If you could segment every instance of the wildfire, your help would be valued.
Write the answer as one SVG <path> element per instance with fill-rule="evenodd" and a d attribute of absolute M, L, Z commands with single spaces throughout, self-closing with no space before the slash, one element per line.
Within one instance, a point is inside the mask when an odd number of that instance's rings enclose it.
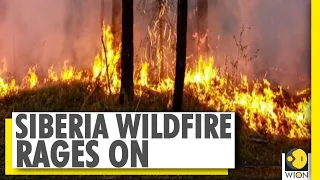
<path fill-rule="evenodd" d="M 28 76 L 24 78 L 24 80 L 28 85 L 29 88 L 32 89 L 38 84 L 38 77 L 35 72 L 36 70 L 36 66 L 29 68 L 28 72 Z"/>
<path fill-rule="evenodd" d="M 242 81 L 238 84 L 233 82 L 226 73 L 220 73 L 214 65 L 214 58 L 212 57 L 207 60 L 200 57 L 195 68 L 187 67 L 185 78 L 185 88 L 188 92 L 192 92 L 195 98 L 204 105 L 216 111 L 236 111 L 244 120 L 248 128 L 261 132 L 274 135 L 281 134 L 290 137 L 310 137 L 310 96 L 307 89 L 297 92 L 296 98 L 291 97 L 287 98 L 281 86 L 274 88 L 266 78 L 262 82 L 254 81 L 249 83 L 246 76 L 242 75 Z M 68 65 L 68 61 L 65 61 L 63 69 L 59 76 L 52 67 L 48 71 L 48 77 L 45 82 L 40 82 L 35 67 L 30 68 L 25 79 L 27 86 L 17 84 L 15 79 L 7 81 L 0 73 L 0 97 L 2 97 L 17 93 L 22 89 L 32 89 L 49 81 L 54 82 L 65 82 L 80 81 L 96 82 L 97 80 L 105 87 L 107 92 L 111 88 L 111 93 L 115 94 L 119 93 L 121 84 L 120 75 L 116 67 L 120 60 L 120 52 L 112 49 L 113 36 L 110 31 L 110 27 L 108 26 L 104 29 L 103 38 L 105 45 L 101 48 L 101 52 L 95 57 L 91 71 L 87 72 L 78 70 L 74 67 Z M 172 95 L 174 88 L 174 79 L 168 77 L 155 84 L 151 83 L 149 75 L 149 63 L 144 61 L 139 69 L 134 83 L 138 86 L 158 92 L 170 92 Z M 140 90 L 135 92 L 138 97 L 144 92 Z M 172 103 L 172 98 L 167 103 L 169 108 Z"/>
<path fill-rule="evenodd" d="M 138 83 L 139 85 L 148 87 L 148 63 L 146 62 L 144 62 L 141 68 L 140 75 L 140 80 L 139 78 Z"/>
<path fill-rule="evenodd" d="M 58 81 L 59 79 L 57 75 L 53 69 L 53 66 L 51 66 L 48 71 L 48 75 L 49 79 L 50 80 L 54 82 Z"/>

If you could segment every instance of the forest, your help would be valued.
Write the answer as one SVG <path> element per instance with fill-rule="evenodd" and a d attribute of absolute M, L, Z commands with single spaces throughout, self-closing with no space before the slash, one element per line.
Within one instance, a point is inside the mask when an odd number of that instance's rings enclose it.
<path fill-rule="evenodd" d="M 233 55 L 221 55 L 219 47 L 221 37 L 211 39 L 214 32 L 210 31 L 211 17 L 212 12 L 221 4 L 222 0 L 99 0 L 98 8 L 99 16 L 99 37 L 94 40 L 99 48 L 94 57 L 90 59 L 91 66 L 76 66 L 82 60 L 77 54 L 83 50 L 78 50 L 75 42 L 82 36 L 71 30 L 72 26 L 77 27 L 77 21 L 68 21 L 66 31 L 70 31 L 73 35 L 67 38 L 64 49 L 72 49 L 71 58 L 65 60 L 61 68 L 55 68 L 54 63 L 48 68 L 42 68 L 36 65 L 27 67 L 27 74 L 19 78 L 4 68 L 0 69 L 0 119 L 10 118 L 12 112 L 35 111 L 86 111 L 172 111 L 176 112 L 185 111 L 201 111 L 236 112 L 237 138 L 236 169 L 229 171 L 230 176 L 225 178 L 279 178 L 281 174 L 281 152 L 289 148 L 296 147 L 310 149 L 311 127 L 310 113 L 311 109 L 311 92 L 308 78 L 301 77 L 299 72 L 294 73 L 290 65 L 294 62 L 287 62 L 283 65 L 288 69 L 282 69 L 278 67 L 270 67 L 267 72 L 260 70 L 274 57 L 263 49 L 254 46 L 247 40 L 252 28 L 243 23 L 238 28 L 237 34 L 231 35 L 231 43 L 227 45 L 235 49 Z M 0 122 L 0 130 L 1 134 L 0 147 L 0 168 L 4 173 L 4 120 Z M 140 30 L 147 35 L 141 35 L 137 22 L 141 19 L 135 18 L 137 13 L 147 17 L 149 21 L 146 29 Z M 70 0 L 70 9 L 75 8 L 84 12 L 86 7 Z M 288 81 L 296 83 L 292 88 L 282 84 L 282 78 Z M 310 60 L 308 56 L 300 59 L 304 66 L 308 66 Z M 174 176 L 170 177 L 162 176 L 160 178 L 192 178 L 193 176 Z M 138 46 L 134 36 L 144 37 Z M 222 29 L 227 32 L 230 28 L 226 25 Z M 285 71 L 293 74 L 284 77 Z M 111 12 L 107 12 L 106 7 L 110 6 Z M 309 50 L 298 50 L 304 53 Z M 294 39 L 293 33 L 289 38 Z M 288 56 L 279 55 L 280 58 Z M 202 178 L 214 178 L 208 176 Z M 111 17 L 106 14 L 111 13 Z M 274 80 L 275 75 L 278 79 Z"/>

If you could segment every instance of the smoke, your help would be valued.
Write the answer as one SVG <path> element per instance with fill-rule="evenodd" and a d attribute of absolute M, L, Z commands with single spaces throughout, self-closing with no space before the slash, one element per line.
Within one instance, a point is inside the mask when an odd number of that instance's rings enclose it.
<path fill-rule="evenodd" d="M 283 85 L 289 85 L 295 88 L 301 88 L 309 85 L 310 77 L 310 0 L 248 0 L 244 2 L 240 0 L 209 0 L 209 35 L 211 48 L 216 50 L 215 62 L 217 66 L 224 66 L 226 55 L 231 59 L 236 57 L 237 51 L 233 37 L 234 35 L 238 37 L 242 24 L 252 29 L 244 32 L 244 41 L 251 44 L 249 53 L 253 53 L 256 49 L 260 50 L 258 57 L 251 62 L 243 73 L 255 77 L 263 77 L 267 71 L 267 76 L 272 82 Z M 59 70 L 62 66 L 64 61 L 69 59 L 69 64 L 81 68 L 90 67 L 94 57 L 99 52 L 100 42 L 100 0 L 30 0 L 26 1 L 16 0 L 0 0 L 0 60 L 5 58 L 8 66 L 8 71 L 16 77 L 23 77 L 30 66 L 37 64 L 37 73 L 46 76 L 47 70 L 52 64 Z M 147 33 L 147 28 L 150 19 L 143 17 L 135 9 L 135 50 L 138 50 Z M 111 6 L 112 0 L 105 0 L 106 24 L 111 24 Z M 189 0 L 190 11 L 195 5 L 196 0 Z M 307 82 L 298 82 L 299 77 L 305 78 Z M 136 6 L 139 0 L 134 0 Z M 278 68 L 276 72 L 273 67 Z"/>
<path fill-rule="evenodd" d="M 237 50 L 233 37 L 234 34 L 238 39 L 241 28 L 241 24 L 252 29 L 246 30 L 243 36 L 244 45 L 250 43 L 250 51 L 249 55 L 253 55 L 256 50 L 259 49 L 258 58 L 253 60 L 246 68 L 243 74 L 248 74 L 252 77 L 266 77 L 272 82 L 286 86 L 288 85 L 293 88 L 304 88 L 310 86 L 311 38 L 310 32 L 311 20 L 310 0 L 248 0 L 245 2 L 238 0 L 215 0 L 210 2 L 209 26 L 211 38 L 211 44 L 218 48 L 217 65 L 224 65 L 225 57 L 227 55 L 235 58 L 237 54 Z M 304 78 L 305 81 L 299 81 L 299 78 Z"/>
<path fill-rule="evenodd" d="M 40 0 L 30 0 L 26 1 L 14 0 L 0 0 L 0 55 L 0 59 L 6 59 L 8 70 L 12 75 L 18 78 L 25 76 L 30 66 L 37 65 L 37 73 L 46 77 L 48 68 L 52 65 L 60 70 L 65 60 L 69 60 L 69 65 L 77 65 L 79 68 L 88 66 L 97 52 L 100 40 L 100 4 L 98 1 L 78 0 L 50 0 L 46 1 Z"/>

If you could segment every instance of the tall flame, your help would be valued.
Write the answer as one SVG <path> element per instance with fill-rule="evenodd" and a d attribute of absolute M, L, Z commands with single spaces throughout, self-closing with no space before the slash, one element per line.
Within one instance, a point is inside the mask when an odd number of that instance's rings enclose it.
<path fill-rule="evenodd" d="M 195 68 L 187 66 L 185 77 L 185 88 L 188 92 L 192 92 L 195 98 L 204 105 L 217 111 L 236 111 L 246 123 L 247 127 L 253 130 L 276 135 L 281 134 L 290 137 L 310 137 L 310 98 L 308 93 L 309 89 L 305 89 L 296 93 L 298 100 L 286 97 L 281 86 L 275 87 L 265 78 L 261 83 L 257 80 L 249 83 L 246 76 L 242 74 L 242 81 L 238 84 L 232 81 L 226 73 L 220 73 L 214 65 L 214 58 L 205 59 L 200 57 L 197 62 Z M 94 59 L 91 72 L 87 73 L 78 70 L 74 67 L 68 65 L 68 61 L 65 61 L 63 69 L 59 76 L 52 67 L 48 71 L 48 80 L 40 83 L 35 67 L 30 68 L 26 77 L 27 87 L 17 84 L 15 79 L 7 80 L 0 73 L 0 97 L 3 97 L 18 93 L 22 89 L 33 89 L 47 81 L 62 82 L 84 81 L 93 82 L 99 81 L 108 91 L 109 86 L 113 94 L 119 93 L 121 84 L 120 75 L 116 67 L 120 60 L 120 51 L 113 49 L 113 36 L 110 31 L 110 25 L 103 30 L 103 41 L 105 44 L 101 51 Z M 139 75 L 134 80 L 135 85 L 158 92 L 170 92 L 172 95 L 174 88 L 174 79 L 169 77 L 162 80 L 155 84 L 150 82 L 149 62 L 144 62 L 139 69 Z M 136 95 L 140 97 L 143 92 L 140 88 L 140 91 L 136 91 Z M 167 103 L 169 108 L 172 103 L 172 98 Z"/>

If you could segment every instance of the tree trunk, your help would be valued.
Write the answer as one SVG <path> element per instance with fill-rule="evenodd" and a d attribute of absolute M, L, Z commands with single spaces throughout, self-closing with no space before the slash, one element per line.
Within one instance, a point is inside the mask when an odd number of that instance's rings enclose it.
<path fill-rule="evenodd" d="M 122 29 L 121 25 L 122 15 L 122 1 L 120 0 L 112 0 L 112 22 L 111 33 L 113 34 L 114 38 L 113 43 L 112 45 L 114 50 L 118 51 L 122 49 L 120 49 L 121 39 Z M 119 63 L 116 64 L 116 69 L 119 74 L 121 70 L 121 64 Z"/>
<path fill-rule="evenodd" d="M 119 102 L 123 104 L 125 100 L 131 102 L 129 101 L 133 101 L 134 97 L 133 70 L 134 70 L 133 61 L 134 52 L 133 41 L 133 24 L 134 20 L 133 7 L 133 0 L 122 0 L 122 43 L 121 62 L 121 66 L 122 70 L 121 75 L 121 86 Z"/>
<path fill-rule="evenodd" d="M 188 8 L 188 4 L 186 0 L 178 0 L 177 13 L 178 14 L 177 21 L 177 35 L 176 56 L 176 66 L 175 87 L 174 92 L 173 107 L 173 111 L 181 111 L 182 107 L 183 97 L 184 82 L 186 65 L 186 50 L 187 46 L 186 42 L 187 30 L 187 22 Z"/>
<path fill-rule="evenodd" d="M 191 58 L 191 60 L 189 61 L 187 61 L 192 67 L 194 63 L 197 63 L 193 60 L 196 59 L 198 57 L 197 52 L 197 40 L 194 36 L 195 33 L 197 33 L 197 25 L 196 10 L 197 4 L 193 2 L 197 2 L 197 0 L 193 0 L 188 6 L 188 15 L 187 40 L 187 45 L 188 43 L 187 50 L 187 57 Z"/>
<path fill-rule="evenodd" d="M 160 55 L 159 56 L 160 60 L 159 73 L 159 83 L 164 77 L 164 62 L 163 47 L 164 43 L 163 42 L 164 38 L 163 36 L 164 30 L 163 32 L 164 26 L 164 22 L 163 18 L 164 14 L 161 14 L 164 9 L 163 9 L 165 5 L 165 0 L 158 0 L 159 6 L 159 32 L 160 36 L 159 47 L 159 51 Z"/>
<path fill-rule="evenodd" d="M 102 33 L 101 34 L 101 38 L 103 38 L 103 25 L 104 21 L 105 11 L 104 12 L 105 8 L 105 4 L 104 0 L 100 0 L 101 11 L 100 12 L 100 26 Z"/>
<path fill-rule="evenodd" d="M 121 23 L 122 11 L 121 6 L 122 8 L 122 4 L 121 0 L 113 0 L 112 3 L 112 26 L 111 31 L 114 37 L 113 48 L 117 48 L 116 49 L 120 48 L 121 38 L 121 31 L 122 31 L 121 27 Z"/>
<path fill-rule="evenodd" d="M 104 26 L 103 28 L 104 23 L 105 9 L 105 4 L 104 0 L 100 0 L 100 7 L 101 5 L 100 14 L 100 25 L 101 35 L 100 39 L 101 37 L 100 43 L 103 39 L 104 33 L 104 28 L 103 30 Z M 101 60 L 103 56 L 103 52 L 101 51 L 100 51 L 100 56 Z"/>
<path fill-rule="evenodd" d="M 77 45 L 78 41 L 81 38 L 82 34 L 80 30 L 79 32 L 79 27 L 82 27 L 84 20 L 83 22 L 85 11 L 85 2 L 76 0 L 72 0 L 70 1 L 66 1 L 67 8 L 71 10 L 69 11 L 73 13 L 68 14 L 64 23 L 64 32 L 66 36 L 67 37 L 63 40 L 65 41 L 63 45 L 63 54 L 65 53 L 66 58 L 70 59 L 69 63 L 72 65 L 78 64 L 81 60 L 79 56 L 79 52 L 76 45 Z"/>
<path fill-rule="evenodd" d="M 202 55 L 207 58 L 208 56 L 209 50 L 208 37 L 207 33 L 208 27 L 208 0 L 197 0 L 197 18 L 198 36 L 198 44 L 197 42 L 198 48 L 198 53 L 197 51 L 198 56 L 201 55 Z M 200 41 L 201 40 L 203 41 Z"/>

